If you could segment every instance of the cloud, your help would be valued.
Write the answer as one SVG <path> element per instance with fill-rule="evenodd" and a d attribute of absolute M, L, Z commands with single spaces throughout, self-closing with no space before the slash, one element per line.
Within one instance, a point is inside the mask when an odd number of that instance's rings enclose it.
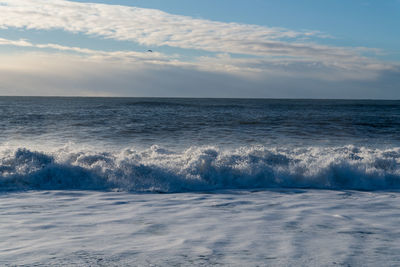
<path fill-rule="evenodd" d="M 24 39 L 14 40 L 0 38 L 0 45 L 5 45 L 21 47 L 27 47 L 41 49 L 49 49 L 61 51 L 66 52 L 72 52 L 89 56 L 92 59 L 96 59 L 104 61 L 108 59 L 110 61 L 123 61 L 127 62 L 138 61 L 152 63 L 156 63 L 161 64 L 162 62 L 166 62 L 170 61 L 175 57 L 156 52 L 147 52 L 125 51 L 106 51 L 77 47 L 66 46 L 58 44 L 51 43 L 43 44 L 35 44 Z"/>
<path fill-rule="evenodd" d="M 326 36 L 316 31 L 293 31 L 287 29 L 235 23 L 227 23 L 170 14 L 159 10 L 124 6 L 87 3 L 81 3 L 59 0 L 48 1 L 44 0 L 31 1 L 27 0 L 0 0 L 0 27 L 5 28 L 11 27 L 15 28 L 38 29 L 42 30 L 61 29 L 70 32 L 84 34 L 117 40 L 131 41 L 146 46 L 168 46 L 186 49 L 194 49 L 212 52 L 262 56 L 268 56 L 303 57 L 317 59 L 344 59 L 353 58 L 358 55 L 353 50 L 337 47 L 320 45 L 304 41 L 311 37 L 322 37 Z"/>
<path fill-rule="evenodd" d="M 140 62 L 132 62 L 128 64 L 121 64 L 117 61 L 106 64 L 101 64 L 95 59 L 86 58 L 78 55 L 52 54 L 35 52 L 3 56 L 0 62 L 0 95 L 39 95 L 122 96 L 207 97 L 247 97 L 298 98 L 371 98 L 400 99 L 400 91 L 398 90 L 400 69 L 388 71 L 381 71 L 374 80 L 323 80 L 311 76 L 274 74 L 263 73 L 256 78 L 227 72 L 219 72 L 188 66 L 151 64 Z"/>
<path fill-rule="evenodd" d="M 62 52 L 72 52 L 81 55 L 80 60 L 85 61 L 95 62 L 99 64 L 108 64 L 112 63 L 125 64 L 134 64 L 138 63 L 165 66 L 169 66 L 193 68 L 204 71 L 210 71 L 227 73 L 259 79 L 260 77 L 271 76 L 291 77 L 296 76 L 301 76 L 304 78 L 309 78 L 325 80 L 342 80 L 363 79 L 370 80 L 376 78 L 380 71 L 393 69 L 392 65 L 385 64 L 365 59 L 363 60 L 355 60 L 347 59 L 343 61 L 316 61 L 312 59 L 298 58 L 248 58 L 244 57 L 240 58 L 236 58 L 232 57 L 228 54 L 218 54 L 214 57 L 204 56 L 193 59 L 185 60 L 176 54 L 172 55 L 168 55 L 157 52 L 115 51 L 106 51 L 75 47 L 66 46 L 52 43 L 44 44 L 35 44 L 24 39 L 12 40 L 0 38 L 0 45 L 8 45 L 20 47 L 28 47 L 38 49 L 49 49 Z"/>
<path fill-rule="evenodd" d="M 0 45 L 29 48 L 30 52 L 0 54 L 0 94 L 65 95 L 171 96 L 260 97 L 329 97 L 340 98 L 344 95 L 361 98 L 384 98 L 390 96 L 400 98 L 399 93 L 392 88 L 398 88 L 400 81 L 395 78 L 400 69 L 396 64 L 384 62 L 364 56 L 365 53 L 380 54 L 381 50 L 359 47 L 351 48 L 323 45 L 312 42 L 310 38 L 327 36 L 316 31 L 293 31 L 288 29 L 233 23 L 226 23 L 169 14 L 159 10 L 113 5 L 73 2 L 61 0 L 46 1 L 10 0 L 0 0 L 0 29 L 17 28 L 43 30 L 61 29 L 68 32 L 85 34 L 99 38 L 128 41 L 150 47 L 165 46 L 206 51 L 207 56 L 182 56 L 177 53 L 171 54 L 130 51 L 106 51 L 58 44 L 56 40 L 50 43 L 34 43 L 26 39 L 12 40 L 0 38 Z"/>
<path fill-rule="evenodd" d="M 79 32 L 119 40 L 127 40 L 150 46 L 155 45 L 159 46 L 166 45 L 174 47 L 197 49 L 216 52 L 226 52 L 250 54 L 280 53 L 282 48 L 278 40 L 284 38 L 303 38 L 317 35 L 317 32 L 298 32 L 285 29 L 264 27 L 255 25 L 249 25 L 234 23 L 225 23 L 169 14 L 159 10 L 113 5 L 86 3 L 80 3 L 58 0 L 50 1 L 40 0 L 36 1 L 22 0 L 2 0 L 0 4 L 0 11 L 2 15 L 0 19 L 0 27 L 10 27 L 47 30 L 52 29 L 61 29 L 71 32 Z"/>

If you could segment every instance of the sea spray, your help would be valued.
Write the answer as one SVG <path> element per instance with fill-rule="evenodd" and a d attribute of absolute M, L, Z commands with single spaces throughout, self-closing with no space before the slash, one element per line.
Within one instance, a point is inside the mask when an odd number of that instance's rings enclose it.
<path fill-rule="evenodd" d="M 13 190 L 68 189 L 95 190 L 114 190 L 136 192 L 185 192 L 228 189 L 293 188 L 374 190 L 400 189 L 400 148 L 378 149 L 351 146 L 335 147 L 319 147 L 283 148 L 258 146 L 244 147 L 229 150 L 211 146 L 190 147 L 180 151 L 168 150 L 158 146 L 153 146 L 147 149 L 139 150 L 129 148 L 118 151 L 97 151 L 72 149 L 63 149 L 51 151 L 35 151 L 25 148 L 11 149 L 2 149 L 0 161 L 0 190 L 5 191 Z"/>

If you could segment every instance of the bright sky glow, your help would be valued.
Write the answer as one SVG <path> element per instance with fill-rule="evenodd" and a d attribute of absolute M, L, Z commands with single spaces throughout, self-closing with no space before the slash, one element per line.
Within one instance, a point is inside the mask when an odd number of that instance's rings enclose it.
<path fill-rule="evenodd" d="M 150 0 L 142 1 L 94 1 L 36 0 L 0 0 L 0 95 L 62 95 L 117 96 L 250 97 L 327 98 L 373 98 L 400 99 L 400 0 L 375 1 L 287 1 L 235 1 Z"/>

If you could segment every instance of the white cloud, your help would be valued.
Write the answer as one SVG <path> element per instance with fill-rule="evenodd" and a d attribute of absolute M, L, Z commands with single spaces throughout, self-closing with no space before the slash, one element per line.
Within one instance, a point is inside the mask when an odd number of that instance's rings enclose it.
<path fill-rule="evenodd" d="M 163 62 L 167 62 L 171 60 L 173 56 L 166 55 L 162 53 L 156 52 L 147 52 L 125 51 L 107 51 L 97 50 L 85 48 L 66 46 L 58 44 L 51 43 L 45 44 L 35 44 L 24 39 L 14 40 L 0 38 L 0 45 L 7 45 L 21 47 L 26 47 L 42 49 L 51 49 L 66 52 L 73 52 L 86 55 L 93 59 L 106 60 L 113 61 L 111 60 L 130 62 L 134 61 L 138 61 L 150 63 L 156 63 L 160 64 Z"/>
<path fill-rule="evenodd" d="M 24 47 L 32 47 L 32 44 L 23 39 L 17 40 L 12 40 L 1 38 L 0 39 L 0 45 L 8 45 Z"/>
<path fill-rule="evenodd" d="M 354 51 L 347 49 L 303 42 L 309 37 L 321 35 L 315 31 L 299 32 L 286 29 L 234 23 L 226 23 L 201 19 L 196 19 L 186 16 L 174 15 L 158 10 L 123 6 L 88 3 L 80 3 L 61 0 L 54 0 L 50 1 L 42 0 L 33 1 L 29 0 L 0 0 L 0 27 L 10 27 L 47 30 L 52 29 L 60 29 L 70 32 L 80 33 L 118 40 L 132 41 L 147 46 L 167 46 L 223 53 L 231 53 L 262 56 L 276 56 L 322 58 L 330 58 L 335 57 L 343 59 L 354 56 Z M 293 41 L 283 41 L 289 39 Z"/>
<path fill-rule="evenodd" d="M 366 79 L 369 80 L 376 78 L 380 71 L 393 69 L 392 65 L 377 62 L 356 56 L 345 58 L 340 61 L 317 61 L 313 59 L 301 58 L 264 58 L 260 57 L 252 58 L 236 58 L 232 57 L 228 54 L 218 54 L 214 57 L 204 56 L 184 61 L 179 55 L 167 55 L 162 53 L 156 52 L 116 51 L 104 51 L 77 47 L 73 47 L 50 43 L 46 44 L 35 44 L 23 39 L 17 40 L 11 40 L 0 37 L 0 45 L 8 45 L 20 47 L 27 47 L 39 49 L 50 49 L 62 52 L 71 52 L 80 54 L 79 60 L 104 64 L 116 63 L 121 64 L 137 64 L 135 63 L 194 68 L 205 71 L 211 71 L 229 73 L 244 76 L 250 76 L 256 80 L 259 75 L 263 77 L 266 75 L 272 76 L 277 75 L 285 77 L 298 76 L 326 80 Z"/>

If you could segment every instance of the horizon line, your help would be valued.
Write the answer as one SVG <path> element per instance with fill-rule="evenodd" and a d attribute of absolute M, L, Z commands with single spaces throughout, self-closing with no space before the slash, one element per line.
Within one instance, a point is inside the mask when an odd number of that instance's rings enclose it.
<path fill-rule="evenodd" d="M 374 98 L 307 98 L 297 97 L 293 98 L 285 97 L 206 97 L 174 96 L 84 96 L 74 95 L 72 96 L 52 95 L 0 95 L 0 97 L 10 97 L 33 98 L 146 98 L 169 99 L 224 99 L 241 100 L 239 99 L 246 100 L 330 100 L 353 101 L 400 101 L 400 99 Z"/>

